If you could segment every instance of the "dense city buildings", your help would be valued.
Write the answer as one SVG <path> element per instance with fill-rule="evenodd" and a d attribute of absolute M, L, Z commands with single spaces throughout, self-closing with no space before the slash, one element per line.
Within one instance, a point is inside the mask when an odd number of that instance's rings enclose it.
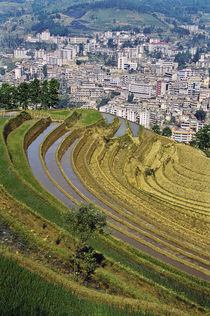
<path fill-rule="evenodd" d="M 85 108 L 94 108 L 120 116 L 149 128 L 156 124 L 162 127 L 170 126 L 172 130 L 172 139 L 180 141 L 189 142 L 200 127 L 209 122 L 210 114 L 209 110 L 210 88 L 209 77 L 210 55 L 204 48 L 194 45 L 190 48 L 184 46 L 179 42 L 172 40 L 163 41 L 158 38 L 151 38 L 142 33 L 130 31 L 102 32 L 95 32 L 92 37 L 78 37 L 56 36 L 52 35 L 46 30 L 35 35 L 28 34 L 21 46 L 15 49 L 12 57 L 15 64 L 15 68 L 0 76 L 1 83 L 6 82 L 16 85 L 25 81 L 29 82 L 36 78 L 40 80 L 56 78 L 60 83 L 60 90 L 61 100 L 58 106 L 62 107 L 73 106 L 81 106 Z M 205 121 L 201 123 L 195 115 L 198 110 L 206 112 Z M 28 48 L 30 43 L 39 43 L 41 47 L 36 49 Z M 189 24 L 189 32 L 198 32 L 197 27 Z M 189 56 L 188 60 L 183 65 L 182 56 Z M 4 56 L 8 57 L 5 52 Z"/>

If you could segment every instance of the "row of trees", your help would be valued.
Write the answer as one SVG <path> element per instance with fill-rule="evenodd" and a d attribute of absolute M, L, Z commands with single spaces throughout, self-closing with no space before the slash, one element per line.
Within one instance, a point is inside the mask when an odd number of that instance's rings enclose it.
<path fill-rule="evenodd" d="M 188 52 L 180 52 L 177 54 L 176 55 L 174 61 L 177 62 L 178 62 L 179 69 L 183 68 L 185 67 L 187 63 L 192 63 L 192 62 L 196 63 L 199 60 L 200 56 L 200 51 L 201 50 L 197 49 L 196 53 L 193 58 L 192 55 Z"/>
<path fill-rule="evenodd" d="M 0 108 L 10 109 L 14 109 L 19 108 L 26 109 L 30 106 L 38 107 L 36 106 L 40 105 L 42 109 L 47 109 L 51 107 L 55 108 L 57 106 L 59 99 L 59 94 L 58 92 L 60 83 L 56 79 L 46 80 L 42 82 L 37 79 L 35 79 L 29 83 L 25 82 L 20 83 L 16 88 L 16 86 L 12 86 L 7 83 L 3 83 L 0 89 Z"/>
<path fill-rule="evenodd" d="M 152 129 L 154 132 L 160 135 L 168 137 L 171 137 L 172 133 L 172 129 L 171 131 L 170 127 L 167 126 L 163 128 L 162 133 L 160 127 L 160 126 L 156 124 L 156 125 L 153 126 Z"/>

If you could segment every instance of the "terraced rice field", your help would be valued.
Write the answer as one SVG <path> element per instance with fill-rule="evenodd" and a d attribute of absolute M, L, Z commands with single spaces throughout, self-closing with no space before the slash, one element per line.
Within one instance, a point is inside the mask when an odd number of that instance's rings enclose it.
<path fill-rule="evenodd" d="M 173 282 L 194 284 L 191 289 L 196 287 L 194 283 L 198 279 L 210 282 L 210 254 L 209 216 L 210 212 L 210 176 L 208 172 L 210 168 L 210 160 L 201 152 L 186 145 L 178 144 L 164 137 L 158 136 L 151 131 L 130 123 L 130 127 L 127 131 L 128 123 L 105 114 L 103 119 L 98 120 L 93 114 L 89 126 L 87 118 L 80 119 L 70 120 L 66 123 L 46 123 L 36 127 L 37 120 L 29 121 L 14 129 L 7 137 L 7 147 L 14 166 L 19 170 L 19 174 L 28 186 L 31 181 L 32 189 L 42 199 L 39 187 L 50 192 L 48 202 L 57 207 L 58 199 L 65 208 L 73 207 L 83 202 L 91 203 L 107 215 L 108 221 L 108 231 L 118 239 L 109 240 L 110 250 L 116 242 L 117 249 L 123 252 L 128 248 L 142 251 L 166 264 L 154 263 L 156 273 L 163 273 L 170 280 L 169 284 L 173 287 Z M 27 152 L 28 170 L 20 175 L 20 168 L 21 162 L 15 159 L 15 151 L 18 147 L 12 141 L 17 138 L 22 141 Z M 27 135 L 32 135 L 37 128 L 33 141 L 27 141 Z M 99 271 L 97 277 L 105 279 L 105 272 Z M 148 259 L 152 261 L 144 267 L 153 266 L 152 259 Z M 37 178 L 36 182 L 29 179 L 33 176 Z M 143 260 L 139 261 L 140 265 L 144 266 Z M 165 268 L 169 264 L 175 268 Z M 177 281 L 179 273 L 182 281 Z M 191 293 L 184 298 L 190 299 Z M 102 247 L 102 243 L 96 247 Z M 134 261 L 138 262 L 137 257 Z"/>
<path fill-rule="evenodd" d="M 182 149 L 182 145 L 178 145 L 164 138 L 156 139 L 155 135 L 149 131 L 144 132 L 148 141 L 142 141 L 138 138 L 134 139 L 125 134 L 125 121 L 113 136 L 108 143 L 103 139 L 112 133 L 112 127 L 104 129 L 101 125 L 85 130 L 77 128 L 77 134 L 74 128 L 56 139 L 48 148 L 43 150 L 50 135 L 36 145 L 41 148 L 41 161 L 51 181 L 60 192 L 60 199 L 69 206 L 82 201 L 93 202 L 107 214 L 113 234 L 149 253 L 188 272 L 209 280 L 208 228 L 209 222 L 209 215 L 208 211 L 209 201 L 208 189 L 205 185 L 206 190 L 197 191 L 198 182 L 190 180 L 190 187 L 183 182 L 176 180 L 176 176 L 180 180 L 180 175 L 173 168 L 173 174 L 169 168 L 172 160 L 179 164 L 179 153 Z M 145 169 L 155 169 L 154 174 L 145 176 Z M 199 151 L 202 159 L 206 159 Z"/>

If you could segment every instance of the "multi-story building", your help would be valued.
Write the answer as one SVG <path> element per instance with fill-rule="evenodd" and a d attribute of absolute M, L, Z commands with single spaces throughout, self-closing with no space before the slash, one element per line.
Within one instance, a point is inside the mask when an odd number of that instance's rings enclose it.
<path fill-rule="evenodd" d="M 151 98 L 152 94 L 152 87 L 151 83 L 145 84 L 147 83 L 133 83 L 129 84 L 129 92 L 134 94 L 135 96 L 145 98 Z"/>
<path fill-rule="evenodd" d="M 15 80 L 17 80 L 21 78 L 23 76 L 24 72 L 24 68 L 21 66 L 17 66 L 19 67 L 15 68 Z"/>
<path fill-rule="evenodd" d="M 191 96 L 199 96 L 200 90 L 200 84 L 201 78 L 197 77 L 192 77 L 187 79 L 187 83 L 188 95 Z"/>
<path fill-rule="evenodd" d="M 127 56 L 122 56 L 118 57 L 118 69 L 120 69 L 124 70 L 128 68 L 128 60 Z"/>
<path fill-rule="evenodd" d="M 196 74 L 194 69 L 181 69 L 183 70 L 179 70 L 178 73 L 178 79 L 181 80 L 186 80 L 187 78 L 195 76 Z"/>
<path fill-rule="evenodd" d="M 170 91 L 171 87 L 171 82 L 169 81 L 163 81 L 159 80 L 161 81 L 157 81 L 156 92 L 156 96 L 162 96 L 169 91 Z"/>
<path fill-rule="evenodd" d="M 18 58 L 19 59 L 28 57 L 27 56 L 27 50 L 24 48 L 18 48 L 14 50 L 14 58 Z"/>
<path fill-rule="evenodd" d="M 192 139 L 195 134 L 195 132 L 193 130 L 189 129 L 190 130 L 182 129 L 176 129 L 172 128 L 172 134 L 171 138 L 176 141 L 179 142 L 184 142 L 188 143 L 193 140 Z"/>
<path fill-rule="evenodd" d="M 151 53 L 156 52 L 160 52 L 164 55 L 168 55 L 169 48 L 169 44 L 164 42 L 150 42 L 148 46 L 150 54 Z"/>
<path fill-rule="evenodd" d="M 150 111 L 148 110 L 143 110 L 138 108 L 134 108 L 125 106 L 109 105 L 106 105 L 100 108 L 101 113 L 102 112 L 106 112 L 123 118 L 137 123 L 147 128 L 149 128 L 150 124 Z"/>

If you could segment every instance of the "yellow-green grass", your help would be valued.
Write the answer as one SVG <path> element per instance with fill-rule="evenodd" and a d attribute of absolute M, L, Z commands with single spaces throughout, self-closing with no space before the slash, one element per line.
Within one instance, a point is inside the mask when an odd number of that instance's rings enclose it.
<path fill-rule="evenodd" d="M 162 169 L 158 169 L 155 173 L 155 176 L 146 176 L 143 174 L 140 179 L 140 188 L 143 189 L 148 190 L 154 195 L 158 196 L 163 200 L 168 201 L 176 205 L 187 208 L 193 212 L 197 213 L 201 215 L 207 215 L 208 217 L 208 212 L 209 208 L 207 198 L 208 200 L 208 194 L 200 194 L 189 189 L 188 188 L 185 190 L 177 185 L 172 183 L 164 177 L 163 172 L 162 174 Z"/>
<path fill-rule="evenodd" d="M 81 110 L 80 109 L 76 110 L 76 111 L 81 114 L 81 118 L 80 123 L 83 125 L 88 125 L 96 123 L 97 121 L 103 119 L 103 117 L 99 111 L 93 110 Z"/>
<path fill-rule="evenodd" d="M 197 173 L 198 175 L 203 176 L 210 176 L 210 161 L 203 152 L 195 148 L 182 144 L 177 144 L 177 149 L 179 161 L 180 165 L 184 166 L 187 169 Z M 202 177 L 201 180 L 202 182 Z"/>
<path fill-rule="evenodd" d="M 31 116 L 40 118 L 48 116 L 50 116 L 52 120 L 58 120 L 62 121 L 74 111 L 68 108 L 64 110 L 49 110 L 51 111 L 43 110 L 35 110 L 31 111 L 29 110 L 26 112 L 30 113 Z"/>
<path fill-rule="evenodd" d="M 36 257 L 37 246 L 39 251 L 43 251 L 48 254 L 48 257 L 54 257 L 59 256 L 60 260 L 64 259 L 67 263 L 69 255 L 72 253 L 70 246 L 72 243 L 68 237 L 68 248 L 65 239 L 69 235 L 60 230 L 48 221 L 45 220 L 23 205 L 12 199 L 5 191 L 1 189 L 0 207 L 1 211 L 1 216 L 4 220 L 13 230 L 17 235 L 18 233 L 19 238 L 24 239 L 33 254 L 34 257 Z M 61 244 L 58 246 L 56 246 L 56 241 L 58 237 L 61 238 Z M 47 226 L 43 229 L 43 223 Z M 44 256 L 41 261 L 44 263 Z M 58 249 L 60 250 L 62 249 L 66 251 L 58 251 Z M 134 297 L 136 296 L 131 293 Z M 118 293 L 120 292 L 118 288 Z M 123 285 L 122 290 L 123 292 Z"/>
<path fill-rule="evenodd" d="M 99 120 L 103 119 L 103 117 L 100 112 L 96 111 L 98 110 L 94 110 L 70 109 L 68 108 L 64 110 L 55 110 L 47 111 L 43 110 L 31 111 L 27 111 L 34 117 L 41 117 L 50 116 L 52 120 L 58 120 L 62 121 L 64 120 L 70 115 L 74 112 L 76 112 L 79 114 L 81 114 L 81 118 L 80 123 L 83 125 L 89 125 L 95 123 Z"/>
<path fill-rule="evenodd" d="M 144 166 L 145 165 L 154 169 L 159 168 L 159 169 L 157 172 L 161 169 L 161 164 L 160 166 L 161 159 L 165 158 L 164 157 L 163 155 L 165 154 L 163 151 L 161 154 L 161 150 L 162 150 L 160 140 L 153 142 L 153 144 L 148 145 L 147 148 L 148 148 L 146 152 L 147 155 L 148 156 L 143 159 Z M 183 194 L 183 189 L 181 192 L 182 195 L 189 193 L 192 197 L 192 193 L 190 189 L 191 188 L 186 188 Z M 169 154 L 167 159 L 174 156 L 172 152 L 170 153 L 169 151 L 168 155 Z M 157 160 L 157 155 L 160 160 L 157 161 L 156 166 L 154 160 Z M 204 194 L 204 198 L 202 199 L 206 200 L 207 198 L 205 195 L 205 191 Z M 174 146 L 171 148 L 175 147 L 174 150 L 176 155 L 176 150 L 177 150 L 175 146 Z M 168 184 L 167 184 L 163 186 L 166 188 L 168 187 Z M 179 190 L 178 186 L 176 189 L 177 193 Z M 165 152 L 165 147 L 164 150 Z M 165 153 L 167 154 L 167 152 Z M 170 147 L 169 148 L 170 150 Z M 162 155 L 162 158 L 161 157 Z M 164 160 L 163 161 L 164 163 Z M 196 196 L 196 193 L 195 194 Z"/>
<path fill-rule="evenodd" d="M 178 200 L 183 201 L 187 200 L 186 202 L 192 205 L 192 206 L 197 205 L 197 209 L 207 208 L 207 214 L 209 209 L 208 204 L 210 204 L 210 200 L 209 195 L 204 189 L 197 192 L 196 188 L 194 188 L 194 184 L 192 180 L 191 185 L 184 187 L 177 183 L 176 178 L 176 174 L 172 182 L 171 180 L 173 176 L 170 172 L 170 170 L 165 170 L 164 166 L 158 169 L 155 173 L 155 178 L 161 188 L 162 186 L 165 191 L 166 191 L 166 195 L 167 197 L 167 192 L 170 194 L 176 195 L 177 199 Z"/>
<path fill-rule="evenodd" d="M 133 229 L 137 231 L 138 231 L 138 229 L 134 227 L 131 227 L 133 226 L 128 224 L 126 225 Z M 85 152 L 86 150 L 84 148 L 84 146 L 82 146 L 82 150 L 83 148 Z M 84 176 L 82 176 L 83 182 L 84 180 Z M 160 245 L 162 243 L 163 245 L 164 242 L 160 242 Z M 155 239 L 153 236 L 153 241 Z M 173 248 L 171 246 L 168 248 Z M 89 188 L 90 190 L 90 186 L 88 186 Z M 96 195 L 95 191 L 94 194 Z M 146 234 L 144 233 L 143 233 L 144 235 Z M 144 243 L 144 241 L 141 242 Z M 205 262 L 207 263 L 206 260 Z M 127 215 L 126 217 L 128 217 Z M 87 145 L 87 142 L 86 143 Z M 121 213 L 122 215 L 122 212 Z M 135 237 L 134 238 L 135 240 Z"/>
<path fill-rule="evenodd" d="M 141 174 L 140 175 L 143 182 L 144 184 L 144 178 L 145 178 L 143 174 L 142 176 L 142 172 L 146 169 L 144 167 L 142 167 L 142 163 L 141 165 L 140 163 L 139 170 L 142 170 Z M 140 186 L 141 188 L 146 190 L 147 188 L 147 190 L 151 192 L 151 190 L 145 183 L 146 188 L 142 185 Z M 150 158 L 147 158 L 145 163 L 149 162 L 148 163 L 148 167 L 149 165 L 150 167 L 151 163 L 149 163 Z M 132 173 L 130 177 L 132 180 L 134 177 Z M 148 154 L 148 153 L 148 149 L 146 153 Z M 159 170 L 160 168 L 162 166 L 159 166 Z M 133 170 L 133 174 L 134 173 L 135 170 Z M 150 153 L 152 151 L 150 150 L 149 150 Z M 136 165 L 138 166 L 138 162 Z M 148 145 L 147 147 L 149 147 Z M 141 169 L 143 168 L 143 170 Z M 130 181 L 132 181 L 131 179 Z M 132 168 L 132 165 L 131 166 Z M 186 190 L 187 192 L 187 189 Z M 178 200 L 178 197 L 177 198 Z M 199 206 L 198 207 L 199 209 Z"/>
<path fill-rule="evenodd" d="M 106 168 L 106 173 L 105 171 L 100 179 L 100 181 L 103 181 L 104 178 L 107 178 L 106 175 L 108 176 L 110 182 L 112 176 L 109 172 L 108 168 L 107 170 Z M 119 177 L 120 170 L 119 170 L 115 167 L 117 166 L 113 167 L 113 172 L 115 171 L 118 175 Z M 94 165 L 94 168 L 92 169 L 93 173 L 95 169 L 96 172 L 95 173 L 98 174 L 99 174 L 98 171 L 96 171 L 96 170 Z M 115 190 L 118 186 L 119 188 L 119 182 L 117 187 L 117 183 L 115 184 L 114 185 Z M 128 200 L 130 202 L 131 195 L 130 193 Z M 141 200 L 137 202 L 139 202 L 139 205 L 141 205 Z M 123 191 L 122 196 L 124 196 L 124 192 Z M 105 170 L 105 168 L 102 169 Z M 124 154 L 125 156 L 125 153 Z M 135 198 L 136 200 L 136 197 Z M 173 215 L 174 217 L 174 214 Z"/>
<path fill-rule="evenodd" d="M 67 180 L 68 180 L 68 179 L 67 178 Z"/>
<path fill-rule="evenodd" d="M 30 256 L 37 258 L 37 250 L 38 252 L 39 261 L 41 259 L 43 265 L 51 266 L 57 259 L 64 264 L 68 265 L 69 256 L 72 255 L 71 246 L 72 248 L 72 242 L 68 237 L 68 248 L 65 239 L 67 236 L 64 231 L 60 231 L 54 226 L 49 222 L 44 221 L 44 219 L 36 215 L 28 209 L 16 201 L 12 200 L 10 196 L 3 191 L 1 191 L 1 196 L 0 203 L 1 212 L 0 216 L 4 221 L 9 226 L 22 242 L 27 244 L 30 252 Z M 122 283 L 121 290 L 116 288 L 119 294 L 124 295 L 125 289 L 128 287 L 129 279 L 127 281 L 127 285 L 123 284 Z M 56 246 L 56 238 L 61 237 L 61 244 L 58 246 Z M 131 297 L 138 298 L 136 294 L 130 292 L 130 295 L 127 291 L 127 296 Z M 68 278 L 73 279 L 74 278 L 72 274 L 69 274 Z M 63 275 L 62 268 L 57 271 Z M 53 257 L 53 261 L 49 263 L 49 258 Z M 47 224 L 45 228 L 42 227 L 43 223 Z M 2 210 L 1 206 L 3 206 L 5 210 Z M 109 276 L 112 277 L 112 271 Z M 141 296 L 141 292 L 139 292 L 139 296 Z M 102 285 L 102 280 L 100 280 L 100 281 Z M 119 282 L 121 282 L 119 277 Z M 106 284 L 107 287 L 107 281 Z"/>
<path fill-rule="evenodd" d="M 48 254 L 48 257 L 52 256 L 55 258 L 58 253 L 55 246 L 56 242 L 55 241 L 56 236 L 61 236 L 61 232 L 60 232 L 50 223 L 45 221 L 37 215 L 34 216 L 33 212 L 28 209 L 16 201 L 12 200 L 11 196 L 10 196 L 3 191 L 1 191 L 0 207 L 4 206 L 4 211 L 1 211 L 1 216 L 14 231 L 23 237 L 29 246 L 30 244 L 33 248 L 39 246 L 40 251 L 44 250 L 44 252 Z M 126 286 L 122 284 L 121 288 L 122 290 L 122 294 L 124 293 Z M 27 226 L 30 231 L 27 231 L 24 227 L 20 222 Z M 47 227 L 44 230 L 42 227 L 44 221 Z M 34 258 L 36 257 L 36 251 L 32 250 Z M 66 262 L 69 254 L 66 254 L 64 258 L 65 258 Z M 60 260 L 63 256 L 60 251 Z M 67 249 L 63 245 L 63 240 L 61 247 Z M 40 236 L 41 236 L 45 241 L 40 240 Z M 68 246 L 68 253 L 72 253 L 71 252 Z M 44 262 L 44 258 L 42 258 L 43 264 Z M 6 211 L 9 213 L 7 215 Z M 14 222 L 14 218 L 16 219 Z M 119 287 L 118 292 L 119 294 Z"/>
<path fill-rule="evenodd" d="M 12 201 L 11 203 L 11 200 L 7 194 L 5 201 L 3 198 L 4 203 L 7 207 L 12 213 L 14 216 L 13 210 L 15 210 L 15 215 L 19 214 L 18 215 L 18 218 L 20 218 L 25 221 L 26 224 L 27 222 L 29 226 L 30 227 L 30 223 L 34 223 L 32 224 L 36 226 L 35 223 L 38 224 L 38 230 L 38 231 L 43 230 L 41 227 L 42 221 L 38 223 L 40 219 L 36 216 L 35 218 L 32 213 L 27 215 L 28 211 L 27 209 L 25 210 L 21 205 L 21 209 L 20 207 L 20 203 L 19 203 Z M 51 242 L 50 237 L 54 236 L 55 232 L 54 234 L 52 230 L 52 225 L 49 223 L 47 223 L 47 227 L 45 232 L 42 232 L 42 237 L 47 235 L 47 238 L 43 238 L 48 241 L 45 244 L 45 248 L 44 246 L 45 252 L 48 250 L 48 256 L 54 256 L 55 258 L 56 252 L 54 248 L 55 247 L 49 249 L 49 247 L 48 243 L 50 243 Z M 121 286 L 122 293 L 126 292 L 128 294 L 133 292 L 127 292 L 128 290 L 128 286 L 124 285 L 123 286 L 122 280 L 121 282 L 119 278 L 118 284 L 120 282 Z M 27 234 L 27 241 L 32 240 L 33 242 L 33 246 L 34 248 L 37 243 L 37 238 L 36 236 L 35 241 L 33 237 L 31 240 Z M 15 227 L 16 229 L 18 225 L 17 221 L 11 223 L 11 218 L 9 222 L 10 223 L 10 227 L 14 225 L 15 223 Z M 30 228 L 35 228 L 32 231 L 37 234 L 37 229 L 33 226 Z M 119 293 L 119 287 L 115 289 L 116 292 L 116 289 Z M 6 216 L 7 220 L 8 223 L 8 216 Z M 23 235 L 23 228 L 21 231 Z M 43 241 L 42 243 L 41 242 L 43 248 Z M 35 254 L 32 256 L 36 257 Z M 143 295 L 139 293 L 138 295 Z M 128 285 L 128 280 L 127 279 L 127 283 Z M 5 215 L 4 213 L 4 217 L 5 219 Z M 28 223 L 28 219 L 29 219 L 29 223 Z M 1 198 L 3 195 L 2 193 Z M 22 215 L 21 217 L 19 216 Z M 30 233 L 32 236 L 31 232 Z M 107 285 L 107 280 L 106 283 Z"/>
<path fill-rule="evenodd" d="M 181 187 L 187 188 L 191 187 L 190 188 L 198 192 L 204 192 L 209 193 L 210 191 L 210 180 L 209 183 L 204 181 L 202 177 L 202 181 L 201 182 L 201 177 L 198 179 L 189 178 L 185 175 L 184 174 L 180 174 L 176 169 L 174 165 L 170 160 L 169 163 L 164 166 L 164 176 L 169 179 L 172 183 L 175 183 Z"/>
<path fill-rule="evenodd" d="M 9 193 L 14 196 L 20 201 L 24 203 L 44 216 L 44 217 L 53 221 L 60 225 L 63 225 L 63 221 L 62 217 L 59 213 L 63 213 L 63 208 L 61 203 L 59 209 L 52 206 L 49 199 L 42 198 L 46 195 L 40 188 L 40 193 L 42 192 L 42 197 L 38 195 L 32 194 L 34 193 L 32 187 L 33 183 L 30 184 L 21 176 L 19 174 L 12 162 L 9 155 L 8 149 L 4 141 L 3 132 L 3 128 L 1 125 L 0 132 L 0 144 L 1 142 L 0 151 L 1 158 L 0 171 L 0 182 Z M 29 168 L 25 164 L 23 169 L 26 172 L 30 170 Z M 21 154 L 25 153 L 22 148 L 20 152 L 19 151 L 15 152 L 21 156 Z"/>
<path fill-rule="evenodd" d="M 103 177 L 102 177 L 103 178 Z M 102 179 L 103 180 L 103 179 Z"/>
<path fill-rule="evenodd" d="M 185 168 L 178 163 L 179 162 L 173 162 L 172 160 L 171 164 L 172 163 L 174 169 L 177 173 L 178 174 L 184 177 L 188 180 L 188 179 L 194 182 L 195 181 L 201 182 L 200 181 L 202 176 L 202 181 L 203 185 L 204 183 L 209 185 L 210 183 L 209 176 L 200 175 L 193 171 Z"/>
<path fill-rule="evenodd" d="M 131 185 L 129 187 L 129 183 L 124 175 L 123 170 L 123 160 L 127 161 L 126 160 L 126 151 L 120 150 L 116 153 L 112 153 L 115 154 L 115 165 L 111 167 L 113 168 L 111 170 L 113 175 L 117 181 L 123 185 L 130 191 L 136 196 L 134 197 L 138 196 L 142 198 L 139 202 L 140 204 L 142 200 L 148 201 L 146 202 L 151 204 L 150 205 L 150 210 L 154 209 L 154 207 L 158 208 L 162 215 L 166 216 L 168 217 L 171 213 L 171 218 L 174 223 L 174 216 L 176 216 L 176 209 L 167 207 L 169 208 L 168 209 L 162 204 L 158 204 L 151 200 L 149 201 L 146 194 L 137 191 L 135 187 Z M 177 218 L 179 220 L 178 222 L 183 219 L 185 223 L 186 220 L 186 216 L 189 215 L 187 216 L 191 218 L 192 216 L 191 212 L 188 214 L 187 213 L 180 210 L 179 209 L 179 214 Z M 144 208 L 148 209 L 148 204 L 146 205 L 144 202 Z M 137 171 L 140 172 L 140 170 Z M 150 213 L 151 215 L 151 210 Z"/>
<path fill-rule="evenodd" d="M 115 24 L 126 26 L 124 25 L 131 25 L 136 26 L 137 24 L 142 25 L 146 24 L 158 26 L 165 27 L 164 23 L 161 22 L 161 21 L 149 14 L 144 13 L 140 13 L 128 10 L 122 9 L 124 10 L 110 9 L 97 9 L 89 11 L 81 18 L 87 21 L 88 20 L 91 26 L 95 28 L 99 28 L 101 31 L 101 28 L 102 24 L 104 29 L 110 29 L 110 26 L 113 26 L 113 22 Z"/>

